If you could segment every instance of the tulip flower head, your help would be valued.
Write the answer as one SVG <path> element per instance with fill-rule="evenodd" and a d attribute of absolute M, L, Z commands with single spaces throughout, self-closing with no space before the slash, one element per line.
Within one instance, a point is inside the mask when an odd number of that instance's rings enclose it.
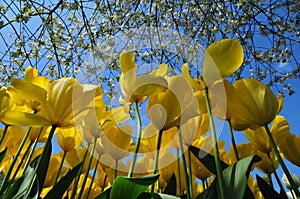
<path fill-rule="evenodd" d="M 264 84 L 257 80 L 247 78 L 240 80 L 236 81 L 234 85 L 235 93 L 233 99 L 234 108 L 232 108 L 232 118 L 231 120 L 233 129 L 239 131 L 249 128 L 254 130 L 269 123 L 273 121 L 276 116 L 281 109 L 282 100 L 281 96 L 277 99 L 272 91 Z"/>
<path fill-rule="evenodd" d="M 120 77 L 120 85 L 123 96 L 123 98 L 121 101 L 122 103 L 143 102 L 147 96 L 154 95 L 158 93 L 163 92 L 167 89 L 167 82 L 162 76 L 166 75 L 167 69 L 167 65 L 165 64 L 160 65 L 158 69 L 147 75 L 141 75 L 140 77 L 136 77 L 136 69 L 137 71 L 136 65 L 134 62 L 134 55 L 125 50 L 120 53 L 120 66 L 122 70 Z"/>

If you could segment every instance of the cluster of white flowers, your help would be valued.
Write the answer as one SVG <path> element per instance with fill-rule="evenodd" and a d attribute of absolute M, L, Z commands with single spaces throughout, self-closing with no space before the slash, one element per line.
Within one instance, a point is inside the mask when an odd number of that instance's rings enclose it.
<path fill-rule="evenodd" d="M 245 59 L 244 66 L 235 74 L 235 78 L 249 76 L 262 80 L 271 74 L 275 77 L 270 82 L 282 84 L 277 88 L 285 88 L 288 78 L 299 78 L 300 74 L 299 69 L 300 57 L 295 56 L 294 49 L 299 45 L 300 23 L 299 4 L 297 0 L 285 1 L 227 1 L 223 0 L 213 1 L 208 0 L 196 1 L 159 1 L 139 0 L 131 1 L 127 0 L 121 1 L 83 1 L 82 5 L 76 1 L 59 0 L 41 4 L 45 1 L 36 1 L 4 2 L 0 4 L 1 11 L 6 17 L 1 16 L 0 42 L 2 47 L 0 52 L 2 73 L 11 77 L 16 75 L 12 68 L 20 68 L 19 72 L 29 65 L 42 68 L 42 72 L 54 77 L 69 76 L 76 76 L 81 68 L 88 76 L 94 74 L 92 67 L 99 67 L 92 64 L 85 66 L 87 57 L 94 49 L 101 49 L 104 67 L 113 72 L 118 70 L 115 49 L 111 49 L 107 43 L 114 42 L 113 38 L 121 32 L 129 35 L 138 33 L 130 31 L 142 27 L 161 28 L 178 35 L 184 35 L 188 38 L 192 38 L 205 48 L 211 43 L 222 38 L 237 38 L 242 44 L 245 50 Z M 147 62 L 154 59 L 159 63 L 167 60 L 169 65 L 175 68 L 177 63 L 181 61 L 177 57 L 165 51 L 155 49 L 147 51 L 147 55 L 143 61 Z M 183 41 L 179 39 L 169 40 L 165 38 L 174 38 L 174 35 L 160 35 L 163 42 L 159 43 L 163 49 L 173 50 L 172 42 Z M 279 63 L 286 63 L 290 65 L 289 70 L 284 73 L 276 69 Z M 136 43 L 127 43 L 127 48 L 138 49 L 142 48 Z M 144 53 L 136 52 L 138 56 Z M 0 81 L 5 81 L 10 78 L 2 79 Z"/>

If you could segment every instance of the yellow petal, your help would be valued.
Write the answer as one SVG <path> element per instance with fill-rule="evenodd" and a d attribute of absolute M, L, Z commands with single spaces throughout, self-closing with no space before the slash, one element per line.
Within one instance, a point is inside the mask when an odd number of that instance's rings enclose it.
<path fill-rule="evenodd" d="M 127 149 L 129 148 L 131 141 L 131 135 L 133 131 L 130 125 L 123 125 L 125 126 L 117 127 L 113 127 L 109 129 L 105 132 L 105 135 L 101 140 L 103 147 L 106 153 L 108 153 L 113 159 L 118 160 L 130 154 L 128 153 Z"/>
<path fill-rule="evenodd" d="M 31 66 L 27 67 L 25 70 L 25 75 L 24 73 L 25 78 L 27 81 L 31 81 L 32 80 L 38 76 L 38 70 L 35 68 Z"/>
<path fill-rule="evenodd" d="M 7 111 L 2 119 L 3 123 L 10 125 L 23 126 L 31 126 L 35 127 L 44 126 L 50 126 L 52 125 L 49 121 L 42 117 L 38 115 L 34 114 L 26 113 L 15 111 Z"/>
<path fill-rule="evenodd" d="M 231 110 L 235 107 L 233 101 L 235 89 L 228 80 L 221 80 L 216 82 L 212 85 L 212 86 L 210 90 L 211 99 L 212 103 L 213 114 L 218 118 L 223 120 L 227 120 L 231 118 L 232 112 Z"/>
<path fill-rule="evenodd" d="M 213 67 L 210 65 L 213 64 L 210 60 L 211 59 L 217 67 L 222 78 L 229 76 L 235 72 L 241 65 L 243 62 L 244 57 L 243 54 L 243 49 L 240 43 L 235 39 L 223 39 L 223 40 L 216 42 L 212 44 L 208 47 L 204 56 L 203 70 L 204 76 L 212 72 Z"/>
<path fill-rule="evenodd" d="M 46 101 L 47 91 L 44 89 L 29 82 L 25 80 L 19 79 L 12 79 L 12 84 L 19 94 L 26 99 L 35 100 L 39 102 L 44 105 L 46 105 Z"/>
<path fill-rule="evenodd" d="M 245 78 L 247 79 L 237 80 L 234 85 L 235 89 L 235 94 L 233 100 L 234 107 L 232 110 L 232 125 L 235 130 L 244 130 L 248 128 L 255 129 L 265 124 L 269 124 L 276 117 L 279 105 L 277 100 L 273 92 L 265 85 L 257 80 Z"/>
<path fill-rule="evenodd" d="M 182 75 L 189 83 L 195 90 L 200 91 L 204 89 L 205 87 L 205 85 L 203 81 L 199 79 L 199 80 L 191 78 L 188 67 L 188 64 L 186 63 L 184 64 L 183 65 L 181 71 L 182 69 Z"/>
<path fill-rule="evenodd" d="M 122 73 L 126 74 L 129 70 L 134 69 L 135 71 L 136 66 L 134 62 L 134 55 L 130 52 L 126 50 L 123 50 L 120 55 L 120 66 L 122 70 Z"/>
<path fill-rule="evenodd" d="M 137 79 L 135 83 L 135 86 L 134 95 L 143 97 L 144 96 L 149 96 L 154 95 L 158 93 L 166 91 L 168 87 L 168 83 L 167 80 L 159 76 L 151 75 L 143 75 Z"/>
<path fill-rule="evenodd" d="M 150 74 L 151 75 L 161 76 L 165 76 L 168 70 L 168 65 L 164 63 L 162 64 L 160 64 L 160 65 L 157 69 L 152 71 Z"/>
<path fill-rule="evenodd" d="M 49 78 L 42 76 L 38 76 L 40 77 L 37 77 L 33 79 L 30 81 L 31 83 L 40 87 L 46 90 L 48 90 L 50 83 L 50 79 L 47 79 Z"/>
<path fill-rule="evenodd" d="M 159 95 L 151 96 L 149 99 L 148 108 L 147 112 L 149 117 L 156 128 L 159 129 L 167 130 L 167 129 L 175 126 L 179 126 L 184 123 L 190 118 L 194 116 L 199 110 L 199 106 L 197 106 L 198 102 L 196 97 L 193 92 L 191 87 L 187 81 L 181 76 L 176 76 L 168 78 L 169 89 L 165 92 L 157 94 Z"/>
<path fill-rule="evenodd" d="M 255 148 L 264 153 L 270 153 L 272 150 L 272 148 L 266 131 L 264 127 L 261 127 L 254 130 L 248 129 L 247 128 L 244 132 L 245 137 L 246 137 L 253 146 L 255 146 Z"/>
<path fill-rule="evenodd" d="M 278 101 L 279 105 L 277 113 L 278 113 L 282 110 L 283 104 L 283 95 L 280 93 L 279 92 Z"/>
<path fill-rule="evenodd" d="M 72 128 L 65 129 L 59 128 L 58 131 L 58 136 L 57 140 L 60 147 L 66 152 L 70 151 L 78 147 L 82 144 L 82 142 L 81 138 L 78 133 L 75 129 L 74 127 Z"/>

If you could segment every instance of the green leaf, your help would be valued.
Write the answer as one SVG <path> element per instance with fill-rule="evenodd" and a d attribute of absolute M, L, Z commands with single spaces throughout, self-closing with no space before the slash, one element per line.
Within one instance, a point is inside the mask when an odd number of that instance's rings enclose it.
<path fill-rule="evenodd" d="M 103 192 L 94 198 L 97 199 L 109 199 L 111 190 L 111 187 L 107 189 Z"/>
<path fill-rule="evenodd" d="M 49 164 L 52 151 L 52 146 L 51 142 L 50 142 L 45 145 L 44 152 L 40 157 L 39 164 L 38 168 L 36 168 L 36 172 L 38 179 L 40 189 L 39 192 L 41 192 L 43 188 L 44 183 L 46 176 Z"/>
<path fill-rule="evenodd" d="M 139 185 L 147 185 L 147 186 L 151 185 L 157 181 L 159 177 L 159 174 L 152 174 L 144 176 L 143 176 L 132 178 L 125 178 L 132 182 Z"/>
<path fill-rule="evenodd" d="M 17 179 L 13 185 L 6 191 L 4 195 L 4 199 L 9 199 L 13 198 L 14 194 L 15 196 L 16 194 L 20 188 L 21 185 L 24 179 L 24 176 L 21 176 L 21 177 Z"/>
<path fill-rule="evenodd" d="M 7 149 L 6 147 L 5 149 L 0 152 L 0 163 L 1 163 L 5 156 Z"/>
<path fill-rule="evenodd" d="M 19 189 L 17 193 L 11 198 L 15 199 L 24 198 L 38 198 L 38 191 L 39 189 L 37 179 L 34 168 L 33 168 L 30 166 L 28 166 L 25 171 L 22 177 L 22 181 L 19 187 Z M 26 194 L 28 193 L 30 194 L 26 197 L 25 194 Z M 15 185 L 16 184 L 12 185 L 15 186 Z"/>
<path fill-rule="evenodd" d="M 217 182 L 216 179 L 214 179 L 211 185 L 204 191 L 200 194 L 198 195 L 196 199 L 211 199 L 218 198 L 217 186 Z"/>
<path fill-rule="evenodd" d="M 154 193 L 144 192 L 140 194 L 137 199 L 180 199 L 180 198 L 175 196 L 164 194 L 158 193 Z"/>
<path fill-rule="evenodd" d="M 277 193 L 265 180 L 258 175 L 256 175 L 257 183 L 260 190 L 265 199 L 285 199 L 284 197 L 280 196 L 281 195 Z"/>
<path fill-rule="evenodd" d="M 166 194 L 172 195 L 176 195 L 176 191 L 177 187 L 176 182 L 176 177 L 174 173 L 173 173 L 167 184 L 167 185 L 164 190 L 163 193 Z"/>
<path fill-rule="evenodd" d="M 76 165 L 73 169 L 69 170 L 57 183 L 47 194 L 44 198 L 45 199 L 51 199 L 62 198 L 63 196 L 63 195 L 70 185 L 74 179 L 77 175 L 82 164 L 81 162 L 80 164 Z"/>
<path fill-rule="evenodd" d="M 214 156 L 210 154 L 205 151 L 193 146 L 190 146 L 189 148 L 191 151 L 204 166 L 212 173 L 216 175 L 217 174 L 217 170 L 216 169 Z M 219 162 L 221 162 L 221 166 L 222 170 L 223 170 L 228 167 L 228 165 L 222 161 Z"/>
<path fill-rule="evenodd" d="M 146 192 L 149 186 L 150 185 L 154 184 L 158 179 L 159 178 L 159 174 L 155 175 L 151 175 L 143 176 L 135 178 L 130 178 L 119 176 L 116 178 L 113 184 L 110 194 L 110 199 L 125 198 L 136 199 L 141 193 Z"/>
<path fill-rule="evenodd" d="M 223 177 L 224 187 L 226 191 L 225 194 L 225 198 L 232 198 L 239 199 L 250 198 L 254 198 L 252 192 L 247 188 L 248 186 L 248 178 L 252 165 L 256 162 L 260 161 L 261 159 L 260 157 L 256 155 L 252 155 L 238 161 L 232 165 L 223 170 Z M 210 199 L 219 198 L 218 195 L 218 186 L 216 177 L 210 187 L 198 196 L 197 199 Z"/>
<path fill-rule="evenodd" d="M 240 199 L 244 198 L 245 191 L 247 186 L 248 186 L 248 177 L 253 163 L 260 161 L 261 159 L 260 157 L 256 155 L 252 155 L 242 159 L 238 161 L 234 164 L 230 166 L 223 171 L 224 187 L 226 191 L 225 194 L 226 198 L 231 198 Z"/>

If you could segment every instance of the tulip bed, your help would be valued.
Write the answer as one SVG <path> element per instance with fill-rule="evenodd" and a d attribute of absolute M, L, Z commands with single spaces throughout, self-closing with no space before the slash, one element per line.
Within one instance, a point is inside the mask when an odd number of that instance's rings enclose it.
<path fill-rule="evenodd" d="M 299 167 L 300 163 L 300 137 L 290 132 L 289 125 L 283 116 L 278 115 L 282 108 L 283 102 L 282 95 L 277 96 L 261 81 L 245 78 L 232 83 L 225 79 L 235 72 L 243 63 L 243 48 L 236 39 L 225 39 L 212 44 L 205 51 L 203 63 L 203 73 L 198 77 L 191 77 L 188 63 L 183 64 L 181 74 L 168 76 L 168 64 L 162 64 L 148 74 L 137 76 L 137 68 L 133 53 L 123 50 L 119 57 L 121 72 L 119 79 L 122 95 L 119 107 L 108 108 L 100 85 L 80 84 L 76 79 L 64 77 L 53 81 L 44 76 L 39 76 L 37 68 L 29 67 L 24 71 L 24 78 L 10 80 L 12 84 L 0 89 L 0 120 L 4 127 L 0 133 L 0 159 L 1 181 L 0 194 L 2 198 L 108 198 L 112 199 L 125 198 L 135 199 L 140 198 L 271 198 L 299 198 L 299 177 L 291 174 L 285 163 L 284 159 Z M 226 143 L 218 139 L 215 120 L 225 121 L 227 127 L 231 142 L 229 151 L 224 148 Z M 237 144 L 234 137 L 234 133 L 243 133 L 249 142 Z M 285 177 L 283 185 L 277 173 L 277 167 L 282 167 Z M 131 119 L 129 112 L 133 111 L 137 126 L 134 127 L 126 122 Z M 57 154 L 53 148 L 53 141 L 58 143 L 60 150 Z M 145 109 L 139 109 L 141 104 L 147 104 Z M 148 117 L 150 122 L 143 121 L 142 117 Z M 276 179 L 273 183 L 272 176 Z"/>

